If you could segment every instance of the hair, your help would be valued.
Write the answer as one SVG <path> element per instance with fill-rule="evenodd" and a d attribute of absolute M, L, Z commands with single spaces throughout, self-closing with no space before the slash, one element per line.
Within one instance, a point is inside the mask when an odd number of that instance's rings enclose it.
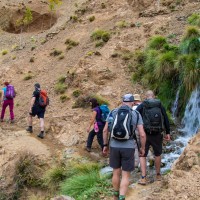
<path fill-rule="evenodd" d="M 91 107 L 94 108 L 100 105 L 99 104 L 97 101 L 97 99 L 93 98 L 91 99 L 90 100 L 91 104 L 92 103 Z"/>
<path fill-rule="evenodd" d="M 149 98 L 155 98 L 154 92 L 152 90 L 148 90 L 146 93 L 146 97 Z"/>
<path fill-rule="evenodd" d="M 8 80 L 7 82 L 6 80 L 4 83 L 5 86 L 8 86 L 9 84 Z"/>

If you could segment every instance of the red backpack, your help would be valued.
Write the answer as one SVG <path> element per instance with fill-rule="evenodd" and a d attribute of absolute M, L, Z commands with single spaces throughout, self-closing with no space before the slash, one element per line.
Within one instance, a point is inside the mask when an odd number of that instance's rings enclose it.
<path fill-rule="evenodd" d="M 40 92 L 39 101 L 39 105 L 42 107 L 47 107 L 45 106 L 49 105 L 49 99 L 46 91 L 45 90 L 41 90 Z"/>

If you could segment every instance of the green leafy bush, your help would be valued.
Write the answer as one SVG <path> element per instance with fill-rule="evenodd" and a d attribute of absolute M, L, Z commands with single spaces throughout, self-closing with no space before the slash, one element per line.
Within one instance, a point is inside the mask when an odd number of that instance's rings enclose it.
<path fill-rule="evenodd" d="M 91 22 L 93 22 L 95 20 L 95 16 L 91 16 L 87 19 Z"/>
<path fill-rule="evenodd" d="M 25 80 L 29 80 L 33 78 L 35 76 L 31 73 L 27 73 L 27 75 L 26 73 L 23 79 Z"/>
<path fill-rule="evenodd" d="M 62 103 L 63 103 L 68 100 L 71 99 L 66 95 L 64 94 L 60 96 L 60 99 Z"/>
<path fill-rule="evenodd" d="M 8 51 L 6 50 L 2 50 L 1 54 L 4 55 L 8 54 Z"/>
<path fill-rule="evenodd" d="M 80 96 L 82 92 L 81 91 L 77 89 L 78 90 L 73 91 L 73 96 L 75 97 L 79 97 Z"/>
<path fill-rule="evenodd" d="M 99 29 L 98 29 L 91 34 L 91 38 L 94 40 L 102 40 L 103 42 L 107 42 L 110 38 L 110 33 L 107 31 Z"/>
<path fill-rule="evenodd" d="M 198 13 L 194 13 L 190 16 L 189 16 L 187 20 L 190 25 L 192 25 L 199 26 L 200 28 L 200 14 Z"/>

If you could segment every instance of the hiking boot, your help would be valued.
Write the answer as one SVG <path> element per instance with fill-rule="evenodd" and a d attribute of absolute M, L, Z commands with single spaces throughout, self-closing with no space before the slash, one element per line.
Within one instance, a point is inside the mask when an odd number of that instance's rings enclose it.
<path fill-rule="evenodd" d="M 44 134 L 40 132 L 37 136 L 38 137 L 42 139 L 44 138 Z"/>
<path fill-rule="evenodd" d="M 89 152 L 91 152 L 91 148 L 87 147 L 84 149 Z"/>
<path fill-rule="evenodd" d="M 33 129 L 30 127 L 29 126 L 26 130 L 27 132 L 32 133 L 33 133 Z"/>
<path fill-rule="evenodd" d="M 162 178 L 161 174 L 157 174 L 156 177 L 156 181 L 161 181 L 162 179 Z"/>
<path fill-rule="evenodd" d="M 149 182 L 148 178 L 144 177 L 145 178 L 141 178 L 138 182 L 138 184 L 143 185 L 145 185 L 149 183 L 150 181 Z"/>

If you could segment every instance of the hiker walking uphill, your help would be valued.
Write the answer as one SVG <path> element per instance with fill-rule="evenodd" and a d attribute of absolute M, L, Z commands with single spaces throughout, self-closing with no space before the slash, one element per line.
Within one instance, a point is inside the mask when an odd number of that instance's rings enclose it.
<path fill-rule="evenodd" d="M 14 99 L 16 95 L 16 93 L 14 87 L 15 86 L 10 85 L 9 82 L 4 82 L 5 87 L 2 90 L 1 101 L 2 105 L 1 118 L 1 122 L 3 122 L 6 108 L 8 107 L 6 106 L 9 106 L 10 114 L 10 122 L 13 123 L 14 121 L 14 110 L 13 112 L 14 106 Z"/>
<path fill-rule="evenodd" d="M 149 90 L 146 94 L 146 98 L 147 98 L 144 102 L 137 107 L 137 109 L 140 113 L 142 116 L 144 124 L 144 128 L 146 133 L 147 141 L 146 139 L 145 152 L 145 163 L 146 163 L 146 157 L 148 153 L 150 145 L 151 146 L 152 146 L 154 152 L 155 158 L 156 178 L 157 181 L 161 180 L 160 168 L 161 164 L 162 144 L 163 140 L 163 136 L 162 132 L 166 129 L 166 133 L 165 140 L 169 141 L 170 139 L 170 129 L 169 122 L 165 109 L 162 105 L 159 99 L 155 99 L 155 95 L 154 95 L 153 91 Z M 142 177 L 139 181 L 140 184 L 146 184 L 146 164 L 144 169 L 143 167 L 142 171 Z"/>
<path fill-rule="evenodd" d="M 89 152 L 91 151 L 91 147 L 92 147 L 93 140 L 96 134 L 98 142 L 101 147 L 102 151 L 103 149 L 103 129 L 105 125 L 105 121 L 109 112 L 109 110 L 107 106 L 105 105 L 100 106 L 95 98 L 92 98 L 90 101 L 91 106 L 93 111 L 91 120 L 89 125 L 87 129 L 87 131 L 89 134 L 87 140 L 86 150 Z M 93 127 L 93 128 L 90 132 L 91 127 Z"/>
<path fill-rule="evenodd" d="M 108 146 L 108 132 L 110 132 L 110 162 L 109 160 L 110 165 L 113 169 L 113 173 L 112 182 L 114 190 L 114 200 L 124 200 L 128 189 L 130 174 L 134 169 L 134 154 L 136 146 L 134 140 L 134 132 L 137 127 L 140 136 L 141 146 L 140 151 L 140 155 L 143 156 L 145 152 L 145 144 L 146 138 L 145 133 L 143 127 L 143 122 L 140 114 L 136 111 L 132 110 L 132 106 L 134 105 L 134 98 L 132 94 L 126 94 L 123 98 L 122 106 L 111 111 L 106 121 L 103 133 L 104 144 L 103 153 L 106 155 L 109 149 Z M 110 125 L 111 119 L 112 117 L 112 122 Z M 120 175 L 122 177 L 120 180 Z"/>
<path fill-rule="evenodd" d="M 49 103 L 49 100 L 47 94 L 45 90 L 41 90 L 40 85 L 41 84 L 37 83 L 33 86 L 35 87 L 35 91 L 33 93 L 30 105 L 28 120 L 28 128 L 26 130 L 31 133 L 33 132 L 32 123 L 32 117 L 35 117 L 37 114 L 37 116 L 40 120 L 40 127 L 41 131 L 37 136 L 42 139 L 44 138 L 44 116 L 46 108 L 46 107 Z"/>

